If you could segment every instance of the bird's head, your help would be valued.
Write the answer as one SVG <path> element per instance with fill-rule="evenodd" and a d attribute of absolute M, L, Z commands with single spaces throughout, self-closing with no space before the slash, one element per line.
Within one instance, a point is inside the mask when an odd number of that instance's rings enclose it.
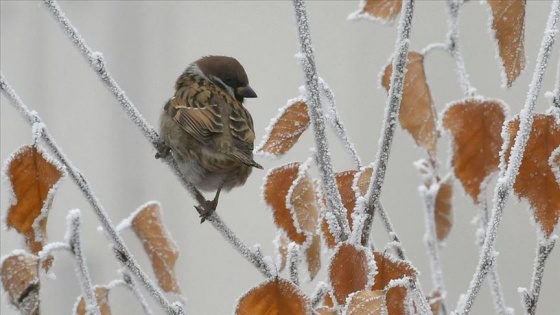
<path fill-rule="evenodd" d="M 245 98 L 256 98 L 257 96 L 253 89 L 249 86 L 247 74 L 242 66 L 235 58 L 224 56 L 206 56 L 196 61 L 195 64 L 205 77 L 228 92 L 240 102 L 242 103 Z"/>

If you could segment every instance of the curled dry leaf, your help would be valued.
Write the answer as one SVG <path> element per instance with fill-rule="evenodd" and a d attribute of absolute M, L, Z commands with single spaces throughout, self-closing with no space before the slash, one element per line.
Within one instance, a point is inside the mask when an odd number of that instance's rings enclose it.
<path fill-rule="evenodd" d="M 397 17 L 401 10 L 402 6 L 402 0 L 361 0 L 360 3 L 360 7 L 358 11 L 350 15 L 349 18 L 352 19 L 362 18 L 362 17 L 380 21 L 384 23 L 392 22 Z"/>
<path fill-rule="evenodd" d="M 508 87 L 511 87 L 512 84 L 519 75 L 525 66 L 524 38 L 525 24 L 525 12 L 526 0 L 509 1 L 495 0 L 487 0 L 492 10 L 492 28 L 498 45 L 499 55 L 502 61 L 502 72 Z"/>
<path fill-rule="evenodd" d="M 39 308 L 40 300 L 39 295 L 40 285 L 38 273 L 39 258 L 34 255 L 22 252 L 16 253 L 14 252 L 2 260 L 1 272 L 2 284 L 4 291 L 8 294 L 10 303 L 16 307 L 22 314 L 39 314 Z"/>
<path fill-rule="evenodd" d="M 553 115 L 535 114 L 531 133 L 526 146 L 525 151 L 515 183 L 513 187 L 515 194 L 520 198 L 527 199 L 533 210 L 535 220 L 541 228 L 545 236 L 549 238 L 552 234 L 560 216 L 560 186 L 556 180 L 549 163 L 549 159 L 553 151 L 560 146 L 560 125 Z M 505 155 L 504 165 L 509 159 L 516 134 L 519 127 L 519 118 L 517 117 L 508 123 L 508 149 Z"/>
<path fill-rule="evenodd" d="M 383 295 L 384 295 L 382 290 L 370 291 L 364 291 L 355 292 L 350 298 L 346 307 L 346 315 L 379 315 L 383 314 Z"/>
<path fill-rule="evenodd" d="M 502 144 L 501 131 L 506 113 L 506 107 L 503 103 L 494 100 L 466 99 L 449 105 L 443 114 L 442 122 L 443 126 L 452 136 L 452 167 L 456 177 L 458 178 L 466 192 L 474 201 L 478 204 L 483 185 L 489 180 L 492 174 L 498 170 L 499 164 L 499 154 Z"/>
<path fill-rule="evenodd" d="M 341 196 L 342 202 L 344 207 L 345 207 L 350 229 L 352 229 L 352 213 L 356 205 L 356 195 L 353 189 L 353 182 L 357 171 L 353 170 L 335 173 L 336 180 L 338 189 Z M 329 228 L 328 223 L 324 216 L 321 225 L 321 226 L 325 242 L 329 248 L 333 249 L 336 245 L 336 241 Z"/>
<path fill-rule="evenodd" d="M 374 257 L 377 267 L 377 273 L 374 279 L 374 284 L 370 290 L 384 290 L 391 280 L 397 280 L 406 277 L 415 278 L 418 272 L 406 261 L 391 257 L 378 252 L 374 252 Z M 393 287 L 387 291 L 387 298 L 386 296 L 388 315 L 402 315 L 406 314 L 406 301 L 407 289 L 403 287 Z"/>
<path fill-rule="evenodd" d="M 98 306 L 102 315 L 112 315 L 111 310 L 108 302 L 108 298 L 109 288 L 105 286 L 95 286 L 95 293 L 97 302 L 97 306 Z M 76 308 L 74 314 L 81 315 L 87 315 L 86 309 L 86 305 L 85 300 L 83 296 L 81 296 L 78 303 L 77 302 Z"/>
<path fill-rule="evenodd" d="M 438 241 L 443 241 L 448 235 L 451 229 L 453 223 L 452 206 L 453 183 L 451 175 L 440 182 L 440 186 L 436 196 L 435 205 L 435 216 L 436 232 Z"/>
<path fill-rule="evenodd" d="M 258 153 L 264 153 L 276 157 L 282 156 L 284 154 L 295 144 L 301 135 L 308 127 L 310 123 L 310 119 L 308 113 L 306 103 L 299 99 L 295 99 L 279 110 L 279 115 L 272 120 L 271 124 L 268 128 L 268 132 L 259 146 L 256 151 Z"/>
<path fill-rule="evenodd" d="M 417 144 L 426 150 L 432 158 L 436 158 L 438 133 L 436 129 L 436 114 L 433 106 L 433 102 L 427 82 L 423 62 L 423 55 L 417 52 L 409 52 L 408 56 L 407 71 L 404 80 L 402 99 L 399 114 L 399 121 L 402 127 L 410 133 Z M 385 69 L 381 81 L 382 86 L 389 92 L 392 72 L 392 64 L 388 64 Z"/>
<path fill-rule="evenodd" d="M 14 193 L 16 201 L 8 210 L 7 219 L 7 226 L 15 229 L 21 234 L 25 236 L 27 245 L 31 251 L 36 254 L 41 251 L 44 245 L 47 241 L 46 234 L 47 215 L 53 200 L 58 181 L 63 177 L 63 170 L 51 161 L 49 157 L 35 146 L 27 145 L 19 149 L 8 162 L 7 171 L 7 177 Z M 43 261 L 43 266 L 47 271 L 52 264 L 52 257 Z"/>
<path fill-rule="evenodd" d="M 295 285 L 290 281 L 277 277 L 267 280 L 251 289 L 240 298 L 235 311 L 235 315 L 250 315 L 259 314 L 282 315 L 286 314 L 295 315 L 307 315 L 311 314 L 311 305 L 308 297 Z"/>
<path fill-rule="evenodd" d="M 159 286 L 166 292 L 172 292 L 180 294 L 181 292 L 176 279 L 174 267 L 178 256 L 178 250 L 174 242 L 165 228 L 161 219 L 161 213 L 159 203 L 148 203 L 135 214 L 132 219 L 132 227 L 137 236 L 141 241 L 145 250 L 151 261 L 154 272 L 158 280 Z"/>
<path fill-rule="evenodd" d="M 338 305 L 344 305 L 347 297 L 352 293 L 366 289 L 367 285 L 371 283 L 371 279 L 375 271 L 375 267 L 371 253 L 367 248 L 358 245 L 354 245 L 347 243 L 341 243 L 337 248 L 332 258 L 329 268 L 329 276 L 331 283 L 333 295 Z"/>

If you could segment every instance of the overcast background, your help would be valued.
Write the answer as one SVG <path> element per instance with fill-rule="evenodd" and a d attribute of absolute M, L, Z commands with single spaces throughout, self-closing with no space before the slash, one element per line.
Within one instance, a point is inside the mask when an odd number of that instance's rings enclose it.
<path fill-rule="evenodd" d="M 239 296 L 264 279 L 260 273 L 232 248 L 210 224 L 200 224 L 191 199 L 165 165 L 154 158 L 155 151 L 126 116 L 117 102 L 41 3 L 36 1 L 1 1 L 1 68 L 5 77 L 29 107 L 37 111 L 64 152 L 86 177 L 115 224 L 148 200 L 158 200 L 162 203 L 164 222 L 181 250 L 176 270 L 183 291 L 188 300 L 185 305 L 188 314 L 231 314 Z M 175 80 L 188 64 L 204 55 L 219 54 L 234 56 L 243 64 L 258 98 L 247 100 L 246 105 L 253 115 L 258 142 L 262 139 L 265 127 L 287 100 L 298 96 L 298 87 L 303 84 L 303 75 L 294 54 L 299 50 L 292 3 L 288 1 L 63 1 L 61 6 L 92 49 L 103 53 L 111 73 L 149 123 L 156 126 L 161 106 L 172 94 Z M 358 8 L 359 0 L 351 1 L 312 1 L 307 5 L 318 70 L 334 91 L 341 117 L 364 163 L 368 164 L 374 159 L 385 103 L 385 91 L 378 88 L 378 74 L 393 52 L 397 28 L 367 21 L 351 22 L 345 18 Z M 463 6 L 461 17 L 461 47 L 472 84 L 483 97 L 503 99 L 515 115 L 523 105 L 550 7 L 550 1 L 527 1 L 526 40 L 527 67 L 510 90 L 503 89 L 494 44 L 488 32 L 488 5 L 471 0 Z M 411 137 L 399 128 L 396 134 L 382 198 L 409 257 L 419 270 L 424 292 L 430 292 L 432 284 L 424 243 L 424 211 L 416 187 L 422 182 L 411 163 L 426 156 L 423 151 L 415 147 Z M 245 186 L 222 195 L 218 211 L 224 220 L 247 245 L 261 244 L 265 255 L 272 255 L 275 232 L 270 210 L 263 205 L 260 190 L 266 170 L 288 162 L 305 160 L 313 143 L 309 130 L 282 160 L 273 161 L 257 158 L 265 170 L 255 170 Z M 535 229 L 525 203 L 509 198 L 497 239 L 498 265 L 507 304 L 522 314 L 517 287 L 529 287 L 535 251 Z M 49 215 L 48 234 L 51 241 L 61 241 L 65 232 L 65 217 L 70 209 L 81 208 L 83 216 L 83 240 L 93 281 L 97 284 L 105 284 L 119 276 L 107 242 L 97 230 L 99 224 L 91 208 L 70 179 L 66 179 L 60 187 Z M 478 258 L 474 234 L 477 226 L 471 223 L 477 210 L 457 183 L 454 195 L 454 227 L 441 253 L 448 296 L 448 309 L 453 309 L 460 294 L 466 291 Z M 71 256 L 59 253 L 54 266 L 55 280 L 42 280 L 42 314 L 69 314 L 80 292 Z M 420 51 L 430 42 L 444 42 L 447 31 L 446 10 L 444 1 L 417 1 L 409 49 Z M 426 57 L 427 74 L 438 112 L 449 102 L 462 97 L 450 57 L 442 51 L 435 51 Z M 31 128 L 3 96 L 1 102 L 1 158 L 3 162 L 18 147 L 31 141 Z M 556 314 L 560 308 L 560 251 L 556 248 L 548 261 L 538 308 L 538 314 Z M 135 314 L 141 310 L 128 291 L 118 288 L 109 295 L 114 314 Z M 544 112 L 550 104 L 542 93 L 553 88 L 558 52 L 557 44 L 551 57 L 536 111 Z M 350 169 L 352 164 L 339 142 L 332 136 L 332 157 L 337 171 Z M 485 282 L 471 314 L 490 314 L 494 312 L 488 286 Z M 151 268 L 139 242 L 129 230 L 123 234 L 129 246 L 150 275 Z M 1 255 L 22 246 L 22 238 L 14 231 L 2 231 Z M 438 143 L 443 173 L 448 171 L 448 136 Z M 386 241 L 385 230 L 376 222 L 373 232 L 377 245 L 383 247 Z M 8 207 L 6 183 L 2 182 L 0 211 L 4 214 Z M 3 298 L 1 314 L 16 314 Z M 302 286 L 309 294 L 314 290 L 315 282 Z M 326 259 L 318 279 L 325 279 Z"/>

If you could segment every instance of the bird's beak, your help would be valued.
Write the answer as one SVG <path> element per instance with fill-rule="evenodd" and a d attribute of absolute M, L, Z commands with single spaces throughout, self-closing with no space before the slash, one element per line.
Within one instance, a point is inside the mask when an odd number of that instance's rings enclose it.
<path fill-rule="evenodd" d="M 256 98 L 257 96 L 257 95 L 253 89 L 248 85 L 244 86 L 246 87 L 240 87 L 236 89 L 236 94 L 243 97 L 248 98 Z"/>

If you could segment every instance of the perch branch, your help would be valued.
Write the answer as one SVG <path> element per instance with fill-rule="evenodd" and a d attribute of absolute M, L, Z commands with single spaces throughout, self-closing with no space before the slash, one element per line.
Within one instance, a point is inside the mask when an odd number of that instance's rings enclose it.
<path fill-rule="evenodd" d="M 536 103 L 550 54 L 554 43 L 554 39 L 557 32 L 557 23 L 560 10 L 560 0 L 554 0 L 552 4 L 546 27 L 539 51 L 535 68 L 523 110 L 521 110 L 520 117 L 520 124 L 506 169 L 498 180 L 495 188 L 493 200 L 494 202 L 490 220 L 477 266 L 469 287 L 467 294 L 466 301 L 461 310 L 457 310 L 456 314 L 468 314 L 478 293 L 481 285 L 495 259 L 494 254 L 494 244 L 497 232 L 502 216 L 504 207 L 512 188 L 520 166 L 528 139 L 531 131 Z"/>

